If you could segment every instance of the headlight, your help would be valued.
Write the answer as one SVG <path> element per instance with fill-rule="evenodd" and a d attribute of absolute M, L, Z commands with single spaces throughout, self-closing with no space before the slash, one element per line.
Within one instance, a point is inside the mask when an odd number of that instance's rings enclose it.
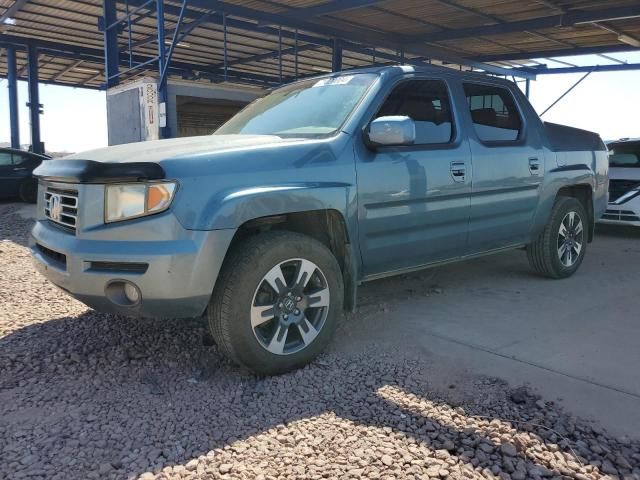
<path fill-rule="evenodd" d="M 177 187 L 176 182 L 165 182 L 161 183 L 144 183 L 113 185 L 106 186 L 105 222 L 114 222 L 143 216 L 161 212 L 167 209 L 170 205 Z"/>

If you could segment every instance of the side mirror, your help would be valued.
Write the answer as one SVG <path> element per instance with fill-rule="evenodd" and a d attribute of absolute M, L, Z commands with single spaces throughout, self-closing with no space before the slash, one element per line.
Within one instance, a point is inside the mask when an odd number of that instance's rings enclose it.
<path fill-rule="evenodd" d="M 364 134 L 365 143 L 372 148 L 384 146 L 399 146 L 414 145 L 416 137 L 415 122 L 410 117 L 404 116 L 385 116 L 374 119 L 369 125 Z"/>

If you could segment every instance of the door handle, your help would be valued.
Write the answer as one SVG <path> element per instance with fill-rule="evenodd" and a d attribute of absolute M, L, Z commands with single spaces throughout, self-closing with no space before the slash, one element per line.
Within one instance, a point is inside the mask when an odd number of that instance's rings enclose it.
<path fill-rule="evenodd" d="M 13 171 L 23 171 L 28 169 L 25 167 L 15 167 L 14 166 Z"/>
<path fill-rule="evenodd" d="M 540 169 L 540 162 L 538 158 L 532 157 L 533 158 L 529 158 L 529 170 L 532 176 L 533 175 L 539 175 Z"/>
<path fill-rule="evenodd" d="M 466 166 L 464 162 L 455 162 L 455 161 L 450 164 L 451 173 L 452 177 L 455 182 L 464 182 L 466 173 Z"/>

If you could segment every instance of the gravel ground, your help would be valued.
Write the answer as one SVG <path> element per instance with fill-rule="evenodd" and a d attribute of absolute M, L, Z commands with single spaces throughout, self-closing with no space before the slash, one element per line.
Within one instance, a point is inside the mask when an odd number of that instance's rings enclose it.
<path fill-rule="evenodd" d="M 640 480 L 640 444 L 625 438 L 613 438 L 596 425 L 569 416 L 551 402 L 544 402 L 524 387 L 514 388 L 497 379 L 470 377 L 465 382 L 442 386 L 427 359 L 400 352 L 384 353 L 372 345 L 369 351 L 351 355 L 328 353 L 303 370 L 276 378 L 255 378 L 223 359 L 208 337 L 202 320 L 164 321 L 140 320 L 96 313 L 61 293 L 33 271 L 25 241 L 31 222 L 15 214 L 18 204 L 0 204 L 0 479 L 39 478 L 73 479 L 100 478 L 185 479 L 304 479 L 565 478 L 619 478 Z M 354 315 L 346 317 L 341 328 L 348 330 Z"/>

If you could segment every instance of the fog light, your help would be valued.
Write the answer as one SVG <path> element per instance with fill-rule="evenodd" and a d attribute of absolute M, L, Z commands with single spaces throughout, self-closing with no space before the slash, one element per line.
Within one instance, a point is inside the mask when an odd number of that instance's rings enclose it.
<path fill-rule="evenodd" d="M 129 301 L 133 304 L 137 304 L 140 300 L 141 294 L 138 288 L 134 285 L 130 283 L 124 283 L 124 291 L 125 295 Z"/>
<path fill-rule="evenodd" d="M 117 305 L 125 307 L 131 307 L 140 304 L 142 296 L 139 288 L 134 284 L 125 280 L 115 280 L 108 283 L 105 288 L 105 294 L 109 300 Z"/>

